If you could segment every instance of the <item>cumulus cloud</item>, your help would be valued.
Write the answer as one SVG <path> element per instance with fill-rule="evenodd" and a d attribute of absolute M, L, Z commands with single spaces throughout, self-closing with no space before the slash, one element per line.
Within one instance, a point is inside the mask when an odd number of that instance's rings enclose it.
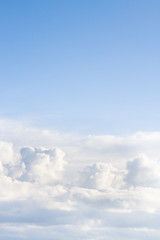
<path fill-rule="evenodd" d="M 1 160 L 1 164 L 5 165 L 8 164 L 12 164 L 14 161 L 14 154 L 13 147 L 11 143 L 3 142 L 1 140 L 0 145 L 0 152 Z"/>
<path fill-rule="evenodd" d="M 38 148 L 26 147 L 21 149 L 21 154 L 22 158 L 21 159 L 24 164 L 25 168 L 25 173 L 22 175 L 21 179 L 26 180 L 33 181 L 45 184 L 49 183 L 56 182 L 61 179 L 63 171 L 64 171 L 64 166 L 66 162 L 64 160 L 64 152 L 59 149 L 52 149 Z"/>
<path fill-rule="evenodd" d="M 23 238 L 30 239 L 34 237 L 34 239 L 56 239 L 60 240 L 69 239 L 78 239 L 95 240 L 106 239 L 110 240 L 115 239 L 159 239 L 160 235 L 158 223 L 160 219 L 160 179 L 159 175 L 160 169 L 160 152 L 158 148 L 160 141 L 160 133 L 137 133 L 130 136 L 123 137 L 111 136 L 74 136 L 72 140 L 69 134 L 63 138 L 63 134 L 57 134 L 58 138 L 56 146 L 56 135 L 51 132 L 37 129 L 33 131 L 31 146 L 26 147 L 22 146 L 31 141 L 30 138 L 31 129 L 21 126 L 21 130 L 25 129 L 26 136 L 21 135 L 22 140 L 20 145 L 19 137 L 12 138 L 13 144 L 9 138 L 4 141 L 1 130 L 0 157 L 0 237 L 5 240 L 14 239 L 18 240 Z M 33 142 L 39 137 L 39 142 L 34 145 Z"/>
<path fill-rule="evenodd" d="M 143 154 L 132 160 L 127 163 L 127 168 L 128 172 L 125 179 L 128 185 L 131 186 L 137 186 L 150 187 L 154 188 L 155 187 L 159 188 L 160 186 L 160 161 L 153 160 L 148 158 L 148 157 Z"/>
<path fill-rule="evenodd" d="M 100 190 L 106 190 L 109 188 L 120 188 L 123 184 L 123 172 L 117 169 L 110 164 L 102 162 L 100 162 L 90 166 L 86 166 L 84 170 L 81 174 L 80 179 L 81 183 L 80 185 L 85 188 L 88 188 Z"/>

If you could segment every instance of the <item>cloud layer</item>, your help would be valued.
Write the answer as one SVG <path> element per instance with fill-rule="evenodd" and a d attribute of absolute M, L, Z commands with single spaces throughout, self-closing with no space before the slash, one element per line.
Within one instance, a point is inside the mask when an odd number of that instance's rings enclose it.
<path fill-rule="evenodd" d="M 160 162 L 159 160 L 160 152 L 158 148 L 160 141 L 160 133 L 137 133 L 130 136 L 123 137 L 109 136 L 77 136 L 69 134 L 55 133 L 31 128 L 21 127 L 16 136 L 8 132 L 8 138 L 4 139 L 3 133 L 0 129 L 1 140 L 0 145 L 0 227 L 0 237 L 5 240 L 14 239 L 53 239 L 58 240 L 71 239 L 101 240 L 124 239 L 159 239 L 160 235 L 158 223 L 160 219 Z M 22 136 L 20 145 L 20 132 L 24 130 L 26 134 L 24 139 Z M 38 145 L 33 143 L 39 136 Z M 23 147 L 30 141 L 32 146 Z M 14 128 L 10 128 L 9 132 L 14 131 Z M 30 132 L 33 132 L 31 141 Z M 58 144 L 56 145 L 56 136 Z M 54 142 L 54 146 L 50 146 Z"/>

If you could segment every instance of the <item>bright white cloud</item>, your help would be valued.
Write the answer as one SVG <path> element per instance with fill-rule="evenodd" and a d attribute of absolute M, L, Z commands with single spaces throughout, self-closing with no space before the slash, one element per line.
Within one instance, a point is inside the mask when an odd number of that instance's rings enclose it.
<path fill-rule="evenodd" d="M 16 131 L 10 126 L 5 138 L 1 129 L 0 130 L 1 141 L 0 144 L 0 223 L 0 237 L 5 240 L 14 239 L 35 239 L 57 240 L 72 239 L 100 240 L 101 239 L 109 240 L 116 239 L 159 239 L 160 235 L 158 223 L 160 219 L 160 204 L 159 200 L 160 196 L 160 164 L 159 160 L 160 152 L 159 148 L 160 140 L 160 133 L 137 133 L 133 135 L 125 137 L 107 136 L 73 136 L 69 134 L 55 134 L 51 132 L 32 128 L 25 128 L 25 126 L 17 124 Z M 27 144 L 31 142 L 31 147 L 23 147 Z"/>
<path fill-rule="evenodd" d="M 125 179 L 128 185 L 130 186 L 134 186 L 153 187 L 151 188 L 155 187 L 159 188 L 160 186 L 160 161 L 153 160 L 148 158 L 144 155 L 141 155 L 131 161 L 128 162 L 127 165 L 128 174 L 127 174 Z"/>
<path fill-rule="evenodd" d="M 84 170 L 81 174 L 80 177 L 81 187 L 95 189 L 104 191 L 108 189 L 109 188 L 120 188 L 123 184 L 123 173 L 117 169 L 115 168 L 110 164 L 102 162 L 100 162 L 90 166 L 86 166 Z"/>
<path fill-rule="evenodd" d="M 26 147 L 21 149 L 21 153 L 22 159 L 21 159 L 25 167 L 25 173 L 20 177 L 24 180 L 26 180 L 38 182 L 42 184 L 48 184 L 53 182 L 57 182 L 61 177 L 62 174 L 64 170 L 65 161 L 64 160 L 64 152 L 59 149 L 54 149 L 36 148 Z"/>

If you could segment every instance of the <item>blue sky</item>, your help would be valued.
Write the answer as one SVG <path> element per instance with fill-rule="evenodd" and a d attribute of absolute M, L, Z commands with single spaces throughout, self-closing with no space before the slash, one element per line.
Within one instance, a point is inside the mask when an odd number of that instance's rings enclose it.
<path fill-rule="evenodd" d="M 150 0 L 51 0 L 0 0 L 0 239 L 7 240 L 45 240 L 145 240 L 160 240 L 159 224 L 160 220 L 160 131 L 160 93 L 159 71 L 160 55 L 160 0 Z"/>
<path fill-rule="evenodd" d="M 160 39 L 160 2 L 155 0 L 151 1 L 145 0 L 129 0 L 98 1 L 92 0 L 73 1 L 69 0 L 49 1 L 33 0 L 35 1 L 6 0 L 8 1 L 0 1 L 0 74 L 0 117 L 5 118 L 32 121 L 35 125 L 66 131 L 93 133 L 129 133 L 137 131 L 148 131 L 159 130 L 160 110 L 159 104 L 160 100 L 159 90 L 160 86 L 159 79 L 160 75 L 159 71 L 160 53 L 159 43 Z"/>

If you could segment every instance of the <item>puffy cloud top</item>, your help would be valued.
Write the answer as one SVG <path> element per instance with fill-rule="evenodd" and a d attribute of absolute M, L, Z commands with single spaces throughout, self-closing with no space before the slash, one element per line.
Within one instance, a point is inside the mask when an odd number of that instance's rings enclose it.
<path fill-rule="evenodd" d="M 125 178 L 126 183 L 130 186 L 135 186 L 151 187 L 155 187 L 159 188 L 160 186 L 160 163 L 159 161 L 155 161 L 151 159 L 150 159 L 143 154 L 138 157 L 132 160 L 133 161 L 128 161 L 127 166 L 128 173 L 127 174 Z"/>
<path fill-rule="evenodd" d="M 160 219 L 160 204 L 159 200 L 160 196 L 160 164 L 159 160 L 160 153 L 159 149 L 160 139 L 160 133 L 138 133 L 127 137 L 105 136 L 91 136 L 80 138 L 73 138 L 71 142 L 70 136 L 65 136 L 65 143 L 60 144 L 62 137 L 60 134 L 55 135 L 44 131 L 37 135 L 38 130 L 33 131 L 37 138 L 31 140 L 38 144 L 34 147 L 19 147 L 15 148 L 15 144 L 0 141 L 0 238 L 7 240 L 19 240 L 23 238 L 28 240 L 33 239 L 47 239 L 45 240 L 56 239 L 60 240 L 69 239 L 103 240 L 124 239 L 159 239 L 160 235 L 158 223 Z M 51 140 L 58 135 L 58 141 L 62 148 L 53 148 L 53 146 L 47 146 L 48 142 L 57 142 Z M 31 135 L 31 129 L 27 129 L 25 135 L 27 139 Z M 30 141 L 25 139 L 25 144 Z M 38 147 L 37 145 L 44 146 L 46 147 Z M 46 139 L 43 145 L 43 139 Z"/>
<path fill-rule="evenodd" d="M 87 166 L 82 173 L 80 179 L 82 183 L 81 184 L 82 187 L 87 188 L 91 188 L 101 190 L 106 190 L 109 188 L 114 188 L 114 187 L 118 188 L 122 186 L 123 184 L 122 177 L 122 173 L 115 168 L 110 164 L 102 162 L 100 162 L 91 166 Z"/>
<path fill-rule="evenodd" d="M 21 156 L 22 156 L 21 160 L 24 164 L 25 168 L 25 172 L 22 176 L 21 179 L 28 181 L 38 182 L 42 184 L 46 184 L 58 182 L 61 179 L 63 171 L 64 171 L 64 167 L 66 163 L 64 160 L 64 152 L 59 149 L 52 149 L 38 148 L 26 147 L 21 149 Z"/>

